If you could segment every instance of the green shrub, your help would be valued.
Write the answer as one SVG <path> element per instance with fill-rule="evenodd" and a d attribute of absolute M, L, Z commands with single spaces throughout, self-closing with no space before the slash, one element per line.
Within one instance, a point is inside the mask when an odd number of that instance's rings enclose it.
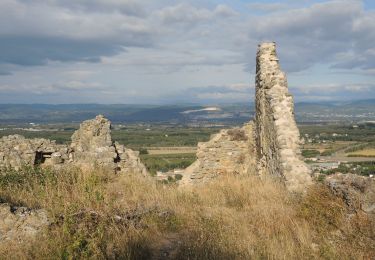
<path fill-rule="evenodd" d="M 321 155 L 322 156 L 330 156 L 335 152 L 332 150 L 326 150 L 322 152 Z"/>
<path fill-rule="evenodd" d="M 148 150 L 145 148 L 140 148 L 139 150 L 139 154 L 142 155 L 149 154 Z"/>
<path fill-rule="evenodd" d="M 303 157 L 308 158 L 315 157 L 320 155 L 320 152 L 317 150 L 302 150 L 302 155 Z"/>

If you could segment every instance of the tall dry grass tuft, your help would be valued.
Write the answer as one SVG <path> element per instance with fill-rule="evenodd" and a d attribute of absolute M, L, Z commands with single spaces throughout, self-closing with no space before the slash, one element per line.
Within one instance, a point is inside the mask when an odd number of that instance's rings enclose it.
<path fill-rule="evenodd" d="M 375 259 L 375 216 L 370 214 L 366 214 L 360 211 L 354 212 L 348 208 L 342 199 L 335 196 L 322 184 L 317 184 L 312 186 L 307 195 L 297 206 L 298 218 L 302 218 L 306 220 L 311 230 L 311 235 L 319 255 L 323 258 L 330 259 Z"/>
<path fill-rule="evenodd" d="M 369 218 L 359 214 L 348 219 L 345 204 L 322 185 L 313 186 L 304 197 L 296 197 L 287 192 L 282 184 L 272 179 L 253 176 L 223 176 L 206 185 L 184 190 L 172 185 L 164 185 L 143 177 L 131 174 L 115 176 L 104 171 L 83 172 L 76 170 L 59 172 L 47 171 L 30 170 L 23 172 L 8 172 L 0 176 L 0 199 L 16 204 L 48 209 L 53 224 L 34 241 L 0 248 L 1 258 L 38 259 L 149 259 L 157 257 L 161 251 L 168 251 L 170 259 L 289 259 L 335 258 L 353 259 L 374 257 L 374 222 Z"/>
<path fill-rule="evenodd" d="M 96 259 L 121 258 L 129 259 L 140 258 L 146 258 L 151 254 L 147 248 L 150 229 L 142 227 L 143 223 L 126 217 L 132 218 L 132 211 L 123 204 L 123 212 L 115 204 L 115 200 L 111 195 L 108 185 L 116 180 L 116 176 L 100 169 L 89 172 L 83 172 L 77 169 L 72 169 L 65 171 L 58 171 L 26 168 L 20 171 L 11 171 L 3 172 L 0 176 L 0 200 L 5 201 L 14 205 L 47 209 L 52 224 L 33 242 L 7 244 L 0 246 L 0 259 L 83 259 L 92 258 Z"/>
<path fill-rule="evenodd" d="M 190 199 L 183 205 L 176 207 L 185 223 L 187 237 L 181 249 L 180 256 L 184 258 L 197 259 L 238 259 L 261 258 L 276 258 L 289 259 L 295 257 L 304 257 L 312 255 L 311 244 L 311 238 L 307 223 L 302 219 L 296 219 L 295 202 L 281 184 L 270 179 L 261 179 L 254 176 L 226 176 L 206 186 L 195 189 L 190 195 Z"/>

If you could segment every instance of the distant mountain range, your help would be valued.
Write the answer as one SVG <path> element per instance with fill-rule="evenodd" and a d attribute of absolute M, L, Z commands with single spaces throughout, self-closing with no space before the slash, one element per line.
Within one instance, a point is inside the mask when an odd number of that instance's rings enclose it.
<path fill-rule="evenodd" d="M 21 123 L 76 123 L 87 119 L 92 118 L 98 114 L 103 114 L 115 123 L 174 123 L 178 124 L 193 123 L 221 123 L 225 124 L 242 123 L 250 120 L 254 114 L 254 103 L 247 103 L 210 105 L 205 106 L 203 105 L 185 104 L 179 105 L 149 105 L 115 104 L 108 105 L 100 104 L 60 104 L 56 105 L 44 104 L 0 104 L 0 124 Z M 359 100 L 350 102 L 334 101 L 335 102 L 297 103 L 295 106 L 296 117 L 298 122 L 329 122 L 338 121 L 353 122 L 371 120 L 375 120 L 375 99 Z"/>

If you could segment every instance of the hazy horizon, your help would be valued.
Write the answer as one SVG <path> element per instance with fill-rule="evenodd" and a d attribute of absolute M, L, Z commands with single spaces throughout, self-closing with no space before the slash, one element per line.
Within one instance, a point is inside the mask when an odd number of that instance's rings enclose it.
<path fill-rule="evenodd" d="M 143 103 L 105 103 L 91 102 L 83 103 L 85 102 L 77 103 L 37 103 L 39 102 L 31 103 L 26 102 L 22 103 L 0 103 L 0 105 L 45 105 L 52 106 L 87 105 L 98 105 L 109 106 L 113 105 L 113 106 L 117 105 L 130 106 L 141 106 L 143 107 L 148 105 L 151 106 L 202 106 L 239 105 L 245 105 L 247 104 L 252 105 L 256 104 L 254 100 L 247 101 L 238 101 L 236 102 L 222 101 L 214 103 L 208 102 L 182 102 L 160 103 L 153 102 Z M 301 104 L 335 104 L 346 103 L 365 102 L 367 101 L 375 104 L 375 98 L 369 98 L 367 99 L 355 99 L 339 100 L 341 99 L 334 100 L 300 101 L 295 102 L 296 105 Z"/>

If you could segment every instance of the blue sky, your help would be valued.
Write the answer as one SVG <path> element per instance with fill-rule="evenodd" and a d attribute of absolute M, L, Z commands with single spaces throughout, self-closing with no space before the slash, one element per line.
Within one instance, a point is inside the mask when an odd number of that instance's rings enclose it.
<path fill-rule="evenodd" d="M 375 97 L 375 1 L 347 0 L 318 1 L 306 0 L 264 1 L 226 0 L 154 0 L 0 0 L 0 103 L 150 103 L 154 104 L 246 102 L 254 98 L 254 76 L 256 47 L 261 41 L 275 41 L 283 70 L 287 73 L 290 90 L 297 101 L 320 101 L 366 99 Z"/>

